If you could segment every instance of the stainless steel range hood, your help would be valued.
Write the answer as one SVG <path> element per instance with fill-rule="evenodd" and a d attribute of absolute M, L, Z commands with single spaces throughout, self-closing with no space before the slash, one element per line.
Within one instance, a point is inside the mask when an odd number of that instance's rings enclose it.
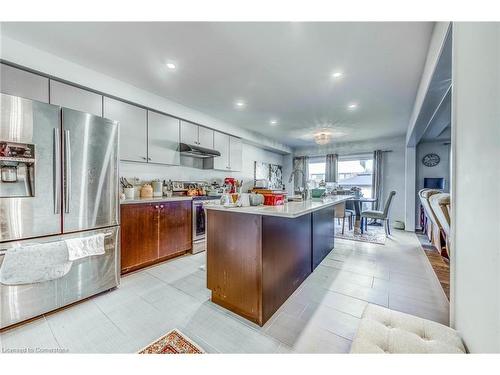
<path fill-rule="evenodd" d="M 220 152 L 219 151 L 198 146 L 184 143 L 180 143 L 179 146 L 179 150 L 181 154 L 182 155 L 194 157 L 199 158 L 212 158 L 217 156 L 221 156 Z"/>

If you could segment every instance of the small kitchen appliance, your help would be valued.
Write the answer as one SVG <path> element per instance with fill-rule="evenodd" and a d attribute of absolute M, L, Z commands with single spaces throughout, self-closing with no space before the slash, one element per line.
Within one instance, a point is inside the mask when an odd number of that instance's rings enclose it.
<path fill-rule="evenodd" d="M 234 178 L 227 177 L 224 181 L 224 184 L 229 187 L 229 189 L 228 193 L 232 193 L 230 194 L 236 193 L 236 188 L 237 180 Z"/>

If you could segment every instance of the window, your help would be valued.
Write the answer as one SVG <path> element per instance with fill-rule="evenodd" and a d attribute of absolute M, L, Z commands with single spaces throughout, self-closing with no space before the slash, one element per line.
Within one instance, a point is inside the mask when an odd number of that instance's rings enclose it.
<path fill-rule="evenodd" d="M 321 157 L 317 158 L 311 158 L 309 161 L 308 167 L 309 169 L 309 173 L 308 180 L 316 182 L 316 186 L 318 186 L 319 182 L 325 180 L 326 162 L 324 157 Z"/>
<path fill-rule="evenodd" d="M 364 197 L 372 197 L 372 185 L 373 163 L 372 156 L 368 157 L 344 158 L 340 157 L 338 164 L 338 184 L 347 188 L 350 188 L 356 186 L 360 187 Z"/>
<path fill-rule="evenodd" d="M 362 155 L 350 157 L 339 157 L 338 166 L 338 185 L 349 189 L 355 186 L 360 187 L 364 197 L 372 197 L 372 185 L 373 163 L 373 159 L 371 155 Z M 316 157 L 310 159 L 308 164 L 309 170 L 308 180 L 317 186 L 318 186 L 319 182 L 325 180 L 326 162 L 325 157 Z"/>

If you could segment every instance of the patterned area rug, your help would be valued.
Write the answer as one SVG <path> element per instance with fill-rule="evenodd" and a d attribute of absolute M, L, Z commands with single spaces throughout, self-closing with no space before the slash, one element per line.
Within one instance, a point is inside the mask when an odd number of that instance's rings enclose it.
<path fill-rule="evenodd" d="M 205 352 L 196 344 L 191 340 L 178 331 L 179 330 L 174 329 L 164 336 L 163 336 L 145 348 L 138 352 L 138 354 L 201 354 Z"/>
<path fill-rule="evenodd" d="M 368 231 L 365 231 L 362 235 L 359 225 L 359 220 L 355 225 L 353 230 L 349 230 L 348 223 L 346 219 L 344 234 L 342 234 L 342 220 L 340 224 L 335 219 L 335 236 L 342 239 L 372 243 L 384 245 L 386 238 L 385 234 L 384 227 L 380 226 L 376 226 L 368 225 Z"/>

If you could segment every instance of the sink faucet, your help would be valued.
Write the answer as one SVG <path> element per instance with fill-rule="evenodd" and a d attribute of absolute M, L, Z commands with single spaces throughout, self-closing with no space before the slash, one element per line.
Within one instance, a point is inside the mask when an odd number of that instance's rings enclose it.
<path fill-rule="evenodd" d="M 292 172 L 289 178 L 289 181 L 287 182 L 291 183 L 295 174 L 299 171 L 302 175 L 302 180 L 304 184 L 303 190 L 301 191 L 300 192 L 301 195 L 303 200 L 306 200 L 308 197 L 308 190 L 306 178 L 305 173 L 302 169 L 295 168 Z"/>

